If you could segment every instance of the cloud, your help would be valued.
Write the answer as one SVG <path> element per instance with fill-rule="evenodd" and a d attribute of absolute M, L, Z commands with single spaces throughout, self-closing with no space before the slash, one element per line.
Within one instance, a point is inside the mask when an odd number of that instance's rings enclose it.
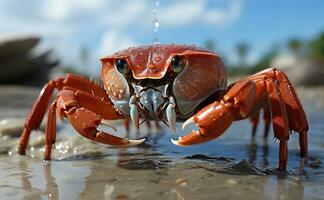
<path fill-rule="evenodd" d="M 187 25 L 193 22 L 194 22 L 200 17 L 204 7 L 204 1 L 189 1 L 185 2 L 183 1 L 179 1 L 181 2 L 176 2 L 162 8 L 158 10 L 158 18 L 161 23 L 165 26 L 180 26 Z"/>
<path fill-rule="evenodd" d="M 47 0 L 41 2 L 41 10 L 40 10 L 42 15 L 50 20 L 55 21 L 69 21 L 72 19 L 78 19 L 92 15 L 96 18 L 96 11 L 100 10 L 101 9 L 105 6 L 105 1 L 103 0 L 81 0 L 83 1 L 75 0 Z"/>
<path fill-rule="evenodd" d="M 186 1 L 177 1 L 173 3 L 161 8 L 158 13 L 158 17 L 162 25 L 168 27 L 182 26 L 189 25 L 195 23 L 203 23 L 207 25 L 211 25 L 217 28 L 222 28 L 226 27 L 230 25 L 238 19 L 241 13 L 242 9 L 242 0 L 230 0 L 226 1 L 222 0 L 213 1 L 209 2 L 205 0 L 196 0 Z"/>
<path fill-rule="evenodd" d="M 101 19 L 106 26 L 111 26 L 115 28 L 124 28 L 130 25 L 135 23 L 144 16 L 146 15 L 147 17 L 147 4 L 145 0 L 139 0 L 135 1 L 127 1 L 120 4 L 112 4 L 105 9 L 101 14 Z M 151 17 L 151 13 L 149 13 L 150 18 Z"/>
<path fill-rule="evenodd" d="M 208 24 L 219 26 L 217 27 L 222 28 L 226 27 L 230 25 L 234 22 L 240 17 L 242 10 L 242 1 L 240 0 L 234 0 L 226 6 L 228 7 L 224 9 L 221 9 L 217 8 L 207 9 L 202 15 L 202 21 L 203 21 Z"/>
<path fill-rule="evenodd" d="M 135 46 L 136 44 L 134 39 L 129 36 L 125 35 L 122 34 L 116 31 L 112 31 L 108 30 L 103 35 L 101 41 L 100 40 L 100 45 L 96 53 L 97 56 L 98 54 L 98 57 L 103 57 L 112 54 L 117 51 L 124 49 L 131 46 Z"/>

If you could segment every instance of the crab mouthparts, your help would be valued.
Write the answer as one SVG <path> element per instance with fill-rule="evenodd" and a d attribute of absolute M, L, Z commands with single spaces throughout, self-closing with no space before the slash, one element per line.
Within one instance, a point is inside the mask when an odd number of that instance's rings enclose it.
<path fill-rule="evenodd" d="M 175 108 L 176 106 L 175 99 L 171 96 L 167 95 L 168 84 L 156 87 L 143 87 L 132 83 L 134 90 L 134 95 L 130 99 L 129 103 L 130 111 L 130 116 L 133 123 L 136 128 L 139 128 L 139 120 L 140 116 L 138 106 L 146 113 L 145 116 L 141 116 L 141 117 L 145 118 L 149 118 L 155 120 L 160 120 L 161 116 L 161 111 L 165 109 L 164 117 L 165 117 L 167 121 L 169 126 L 173 132 L 175 132 L 176 116 Z"/>

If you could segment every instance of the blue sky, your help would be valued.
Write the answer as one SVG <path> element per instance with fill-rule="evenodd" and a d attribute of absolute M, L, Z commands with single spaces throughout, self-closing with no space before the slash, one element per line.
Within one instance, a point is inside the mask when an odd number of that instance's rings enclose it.
<path fill-rule="evenodd" d="M 152 43 L 155 36 L 153 29 L 153 9 L 157 9 L 157 19 L 161 22 L 157 35 L 162 43 L 182 43 L 203 45 L 207 38 L 215 41 L 217 50 L 227 58 L 231 63 L 236 63 L 235 45 L 242 41 L 248 43 L 250 47 L 248 61 L 253 62 L 275 44 L 285 44 L 289 38 L 295 37 L 307 40 L 317 35 L 320 31 L 324 31 L 324 1 L 320 0 L 235 0 L 160 0 L 157 7 L 154 0 L 123 0 L 119 1 L 107 0 L 46 0 L 42 1 L 34 0 L 25 1 L 13 0 L 0 0 L 0 34 L 34 34 L 42 36 L 42 48 L 54 48 L 65 65 L 73 64 L 82 69 L 79 59 L 80 48 L 87 47 L 89 50 L 89 71 L 94 72 L 100 71 L 100 64 L 98 58 L 129 46 L 133 46 Z"/>

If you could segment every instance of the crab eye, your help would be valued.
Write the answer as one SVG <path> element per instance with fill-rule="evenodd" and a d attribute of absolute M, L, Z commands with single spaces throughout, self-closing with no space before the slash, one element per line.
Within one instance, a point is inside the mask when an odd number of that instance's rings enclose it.
<path fill-rule="evenodd" d="M 115 62 L 118 71 L 123 74 L 127 74 L 128 70 L 129 70 L 127 61 L 124 59 L 117 59 L 116 64 Z"/>
<path fill-rule="evenodd" d="M 177 73 L 181 72 L 184 67 L 186 62 L 184 58 L 180 56 L 174 56 L 171 61 L 171 64 L 170 64 L 173 71 Z"/>

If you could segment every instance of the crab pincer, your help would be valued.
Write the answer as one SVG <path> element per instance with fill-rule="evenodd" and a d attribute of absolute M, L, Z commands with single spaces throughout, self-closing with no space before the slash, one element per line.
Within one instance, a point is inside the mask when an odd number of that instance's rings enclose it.
<path fill-rule="evenodd" d="M 194 130 L 189 134 L 179 138 L 178 140 L 172 140 L 173 143 L 177 145 L 183 146 L 201 143 L 214 139 L 218 137 L 225 132 L 226 129 L 230 126 L 232 122 L 240 118 L 245 118 L 249 113 L 251 109 L 253 104 L 253 100 L 256 94 L 255 85 L 250 81 L 244 81 L 240 84 L 236 85 L 231 88 L 229 92 L 225 95 L 221 101 L 217 101 L 205 107 L 192 117 L 185 121 L 182 126 L 183 131 L 190 123 L 195 123 L 199 130 Z"/>

